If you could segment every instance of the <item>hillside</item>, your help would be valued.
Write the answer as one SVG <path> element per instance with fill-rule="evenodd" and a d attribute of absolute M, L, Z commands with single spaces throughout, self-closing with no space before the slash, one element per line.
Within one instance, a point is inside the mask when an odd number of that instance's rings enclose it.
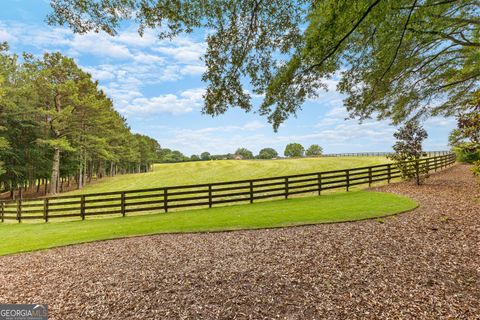
<path fill-rule="evenodd" d="M 153 172 L 118 176 L 103 179 L 86 186 L 84 189 L 71 192 L 67 194 L 91 193 L 138 189 L 151 188 L 167 186 L 193 184 L 227 181 L 260 178 L 341 169 L 380 164 L 390 162 L 384 157 L 339 157 L 337 158 L 314 158 L 267 160 L 230 160 L 206 161 L 166 164 L 155 164 Z"/>

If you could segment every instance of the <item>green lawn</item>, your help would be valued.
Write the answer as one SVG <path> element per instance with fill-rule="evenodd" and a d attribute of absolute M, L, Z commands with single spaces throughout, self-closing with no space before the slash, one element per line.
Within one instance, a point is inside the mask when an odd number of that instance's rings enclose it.
<path fill-rule="evenodd" d="M 391 162 L 384 157 L 326 157 L 322 158 L 285 159 L 273 160 L 242 160 L 238 161 L 232 160 L 208 161 L 168 164 L 155 164 L 153 172 L 140 174 L 120 175 L 116 177 L 106 178 L 88 185 L 84 189 L 67 193 L 74 194 L 106 192 L 139 189 L 153 188 L 166 186 L 207 183 L 260 178 L 343 169 L 387 163 Z"/>
<path fill-rule="evenodd" d="M 413 200 L 392 194 L 361 191 L 338 193 L 316 197 L 299 198 L 217 208 L 196 210 L 108 219 L 67 222 L 28 224 L 0 224 L 0 255 L 36 250 L 78 243 L 132 236 L 161 233 L 214 231 L 263 228 L 359 220 L 384 216 L 401 212 L 415 208 L 417 204 Z"/>

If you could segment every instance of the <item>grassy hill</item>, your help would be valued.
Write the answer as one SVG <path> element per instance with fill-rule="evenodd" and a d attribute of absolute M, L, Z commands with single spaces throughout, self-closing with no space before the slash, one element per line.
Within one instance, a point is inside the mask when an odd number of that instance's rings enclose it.
<path fill-rule="evenodd" d="M 124 175 L 102 179 L 87 186 L 83 189 L 67 193 L 70 194 L 91 193 L 115 191 L 150 188 L 178 185 L 206 183 L 260 178 L 341 169 L 359 167 L 380 164 L 390 162 L 384 157 L 334 157 L 330 158 L 313 158 L 270 160 L 228 160 L 206 161 L 166 164 L 155 164 L 153 172 L 148 173 Z"/>
<path fill-rule="evenodd" d="M 101 219 L 52 223 L 22 224 L 0 224 L 0 255 L 43 249 L 78 243 L 148 234 L 187 232 L 205 232 L 227 230 L 252 229 L 291 226 L 309 224 L 351 221 L 380 217 L 398 213 L 415 208 L 418 204 L 408 198 L 386 193 L 358 191 L 347 193 L 340 193 L 317 197 L 310 197 L 233 206 L 208 209 L 192 210 L 170 213 L 153 214 L 121 218 Z"/>

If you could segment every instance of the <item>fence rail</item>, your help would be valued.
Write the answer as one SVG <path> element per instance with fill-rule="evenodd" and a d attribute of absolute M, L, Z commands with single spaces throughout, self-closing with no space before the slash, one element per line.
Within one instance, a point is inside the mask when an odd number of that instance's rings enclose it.
<path fill-rule="evenodd" d="M 383 164 L 371 166 L 339 170 L 258 179 L 167 187 L 104 193 L 51 197 L 40 199 L 0 201 L 0 216 L 1 222 L 8 220 L 31 220 L 40 219 L 47 222 L 51 219 L 60 218 L 77 217 L 83 220 L 88 216 L 101 215 L 119 215 L 124 216 L 128 214 L 147 211 L 155 212 L 160 211 L 167 212 L 173 209 L 189 207 L 211 207 L 216 205 L 241 202 L 246 203 L 252 203 L 257 200 L 275 198 L 287 198 L 292 195 L 312 193 L 320 195 L 322 191 L 327 190 L 344 188 L 348 191 L 353 186 L 384 181 L 390 183 L 391 179 L 400 178 L 400 170 L 393 164 Z M 410 170 L 436 171 L 455 163 L 455 155 L 451 153 L 425 158 L 408 163 Z"/>
<path fill-rule="evenodd" d="M 382 156 L 387 156 L 393 153 L 391 152 L 361 152 L 359 153 L 340 153 L 324 154 L 320 156 L 325 157 L 356 157 L 375 156 L 379 157 Z M 432 157 L 442 155 L 446 155 L 450 153 L 449 151 L 426 151 L 425 154 L 428 157 Z"/>

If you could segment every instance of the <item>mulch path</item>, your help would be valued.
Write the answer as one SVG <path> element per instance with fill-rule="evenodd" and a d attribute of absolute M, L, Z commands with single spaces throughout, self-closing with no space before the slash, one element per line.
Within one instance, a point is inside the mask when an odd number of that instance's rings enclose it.
<path fill-rule="evenodd" d="M 315 319 L 480 319 L 480 188 L 465 165 L 457 165 L 432 176 L 424 186 L 418 187 L 408 183 L 399 183 L 375 189 L 411 196 L 421 204 L 417 210 L 381 220 L 266 230 L 174 235 L 162 235 L 107 241 L 47 250 L 34 253 L 0 257 L 0 303 L 48 303 L 52 319 Z"/>

